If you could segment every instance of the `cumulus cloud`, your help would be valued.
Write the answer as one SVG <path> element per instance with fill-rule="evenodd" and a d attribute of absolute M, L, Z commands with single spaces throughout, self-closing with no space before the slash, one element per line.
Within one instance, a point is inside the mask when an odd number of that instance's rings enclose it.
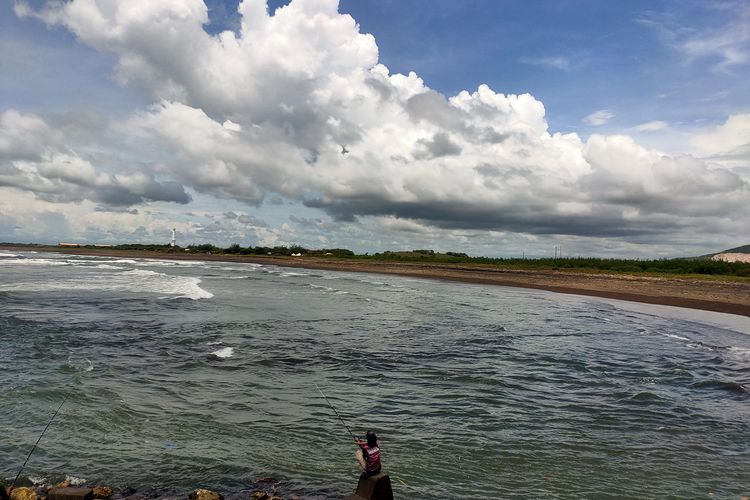
<path fill-rule="evenodd" d="M 600 126 L 605 124 L 609 122 L 615 115 L 611 111 L 604 109 L 593 112 L 583 118 L 584 123 L 594 126 Z"/>
<path fill-rule="evenodd" d="M 9 110 L 0 114 L 0 185 L 33 192 L 36 196 L 47 201 L 66 202 L 77 202 L 85 199 L 116 206 L 128 206 L 148 201 L 166 201 L 185 203 L 191 200 L 181 184 L 171 181 L 157 181 L 152 173 L 135 170 L 109 174 L 97 170 L 92 163 L 65 146 L 65 137 L 60 131 L 51 129 L 43 119 L 35 115 L 22 114 L 14 110 Z"/>
<path fill-rule="evenodd" d="M 750 163 L 750 113 L 731 115 L 726 122 L 711 129 L 697 134 L 691 139 L 699 154 L 710 156 L 739 159 L 743 159 Z"/>
<path fill-rule="evenodd" d="M 440 95 L 415 74 L 393 74 L 380 62 L 374 37 L 362 33 L 352 17 L 338 12 L 338 0 L 295 0 L 271 13 L 263 0 L 245 0 L 239 4 L 240 29 L 212 35 L 203 30 L 209 14 L 200 0 L 110 2 L 103 0 L 72 0 L 35 10 L 17 3 L 17 14 L 69 29 L 80 41 L 117 57 L 116 78 L 119 83 L 150 94 L 155 103 L 112 126 L 158 170 L 159 177 L 147 172 L 105 174 L 64 146 L 64 138 L 36 116 L 9 115 L 17 130 L 24 126 L 32 135 L 14 133 L 0 139 L 4 183 L 39 194 L 64 192 L 69 199 L 92 199 L 115 205 L 131 205 L 140 200 L 188 201 L 183 184 L 201 193 L 255 205 L 276 199 L 296 200 L 327 212 L 339 223 L 368 217 L 390 227 L 418 233 L 423 228 L 465 231 L 476 230 L 588 236 L 642 237 L 698 225 L 709 226 L 719 217 L 739 223 L 747 214 L 748 174 L 690 156 L 669 157 L 640 146 L 628 137 L 592 135 L 589 139 L 549 131 L 543 103 L 530 94 L 502 94 L 485 85 L 450 96 Z M 194 234 L 244 236 L 252 225 L 258 241 L 284 241 L 294 228 L 290 225 L 273 234 L 248 217 L 237 214 L 202 225 Z M 588 125 L 603 126 L 615 116 L 604 108 L 583 118 Z M 662 129 L 662 121 L 640 125 L 642 131 Z M 74 186 L 73 196 L 59 185 Z"/>

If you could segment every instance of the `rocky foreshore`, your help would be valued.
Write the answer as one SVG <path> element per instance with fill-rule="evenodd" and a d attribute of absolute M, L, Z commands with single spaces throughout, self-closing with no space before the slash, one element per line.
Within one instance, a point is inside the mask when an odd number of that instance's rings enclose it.
<path fill-rule="evenodd" d="M 259 478 L 243 487 L 236 488 L 231 491 L 221 492 L 205 488 L 197 488 L 191 491 L 181 491 L 174 489 L 168 489 L 147 488 L 142 490 L 129 486 L 117 489 L 101 484 L 88 484 L 84 482 L 67 479 L 55 484 L 48 484 L 42 481 L 35 483 L 23 476 L 9 494 L 10 500 L 88 500 L 92 499 L 107 500 L 173 499 L 192 500 L 301 500 L 300 496 L 294 494 L 286 496 L 281 495 L 288 489 L 281 482 L 268 477 Z M 324 498 L 328 495 L 314 495 L 315 498 Z"/>

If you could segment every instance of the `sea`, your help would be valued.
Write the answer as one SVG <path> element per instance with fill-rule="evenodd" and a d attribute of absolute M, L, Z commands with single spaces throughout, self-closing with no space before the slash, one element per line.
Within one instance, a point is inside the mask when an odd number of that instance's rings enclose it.
<path fill-rule="evenodd" d="M 120 489 L 129 486 L 167 496 L 205 486 L 235 498 L 260 477 L 273 477 L 280 495 L 314 499 L 339 498 L 354 491 L 359 473 L 352 438 L 372 429 L 380 438 L 384 469 L 389 473 L 395 498 L 433 499 L 542 498 L 737 498 L 750 495 L 750 318 L 745 317 L 516 288 L 370 274 L 285 268 L 272 265 L 98 257 L 0 250 L 0 475 L 13 479 L 55 411 L 65 402 L 26 464 L 23 476 L 37 482 L 67 477 Z"/>

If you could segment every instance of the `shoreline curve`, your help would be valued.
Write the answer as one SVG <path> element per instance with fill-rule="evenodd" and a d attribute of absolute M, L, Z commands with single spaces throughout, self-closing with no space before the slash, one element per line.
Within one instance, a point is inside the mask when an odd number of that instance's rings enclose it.
<path fill-rule="evenodd" d="M 124 257 L 165 260 L 194 260 L 262 264 L 288 267 L 363 273 L 387 274 L 466 283 L 507 286 L 652 304 L 663 305 L 732 314 L 750 317 L 750 280 L 733 281 L 729 280 L 577 272 L 553 270 L 531 270 L 504 268 L 482 265 L 434 263 L 361 261 L 310 256 L 297 257 L 192 253 L 188 255 L 137 250 L 121 250 L 102 248 L 64 248 L 53 246 L 29 246 L 1 245 L 2 250 L 49 252 L 78 255 L 109 257 Z"/>

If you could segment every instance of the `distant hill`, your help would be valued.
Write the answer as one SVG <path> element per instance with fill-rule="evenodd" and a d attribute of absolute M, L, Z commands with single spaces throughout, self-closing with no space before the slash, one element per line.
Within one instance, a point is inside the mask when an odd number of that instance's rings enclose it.
<path fill-rule="evenodd" d="M 737 247 L 714 254 L 705 255 L 704 257 L 717 261 L 736 262 L 743 262 L 750 263 L 750 245 L 746 245 Z"/>
<path fill-rule="evenodd" d="M 746 245 L 742 246 L 726 250 L 719 253 L 750 253 L 750 245 Z"/>

